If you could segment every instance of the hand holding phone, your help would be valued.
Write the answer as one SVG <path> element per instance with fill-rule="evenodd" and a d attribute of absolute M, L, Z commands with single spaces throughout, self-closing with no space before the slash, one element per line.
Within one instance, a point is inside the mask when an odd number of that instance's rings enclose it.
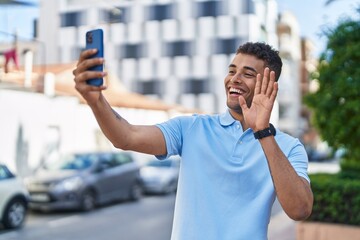
<path fill-rule="evenodd" d="M 103 58 L 104 56 L 103 35 L 103 30 L 101 29 L 96 29 L 86 32 L 86 49 L 94 49 L 94 48 L 98 50 L 91 58 Z M 96 86 L 100 86 L 103 85 L 103 79 L 101 78 L 94 78 L 96 79 L 91 79 L 87 80 L 87 84 Z M 93 67 L 89 68 L 90 71 L 98 71 L 102 72 L 104 68 L 103 65 L 98 65 Z"/>

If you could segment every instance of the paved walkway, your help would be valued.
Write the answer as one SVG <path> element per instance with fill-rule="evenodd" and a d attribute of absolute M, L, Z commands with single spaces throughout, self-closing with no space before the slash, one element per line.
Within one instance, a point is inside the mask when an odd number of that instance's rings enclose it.
<path fill-rule="evenodd" d="M 272 217 L 269 225 L 268 234 L 268 240 L 296 240 L 296 222 L 291 219 L 287 216 L 283 210 Z"/>
<path fill-rule="evenodd" d="M 287 216 L 285 212 L 281 208 L 281 210 L 271 217 L 271 220 L 269 225 L 268 234 L 268 240 L 296 240 L 296 221 L 294 221 Z M 337 161 L 332 161 L 330 162 L 316 163 L 310 162 L 308 170 L 310 174 L 313 173 L 325 172 L 326 173 L 337 173 L 340 169 L 339 165 Z"/>

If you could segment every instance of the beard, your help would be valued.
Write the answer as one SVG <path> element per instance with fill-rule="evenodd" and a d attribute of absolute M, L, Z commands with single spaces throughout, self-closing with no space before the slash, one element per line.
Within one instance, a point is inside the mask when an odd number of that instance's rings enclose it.
<path fill-rule="evenodd" d="M 237 113 L 242 114 L 242 109 L 240 105 L 238 104 L 240 103 L 236 103 L 228 101 L 227 101 L 227 107 Z"/>

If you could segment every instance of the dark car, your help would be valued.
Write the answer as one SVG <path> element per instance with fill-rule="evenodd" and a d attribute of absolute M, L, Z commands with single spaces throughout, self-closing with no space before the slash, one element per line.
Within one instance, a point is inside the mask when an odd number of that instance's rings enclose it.
<path fill-rule="evenodd" d="M 166 194 L 174 192 L 177 190 L 178 178 L 179 175 L 180 161 L 179 159 L 173 159 L 159 160 L 155 159 L 149 161 L 146 165 L 142 167 L 140 171 L 142 187 L 144 192 L 148 194 L 156 193 L 159 194 Z"/>
<path fill-rule="evenodd" d="M 28 198 L 28 193 L 21 179 L 13 174 L 4 164 L 0 164 L 0 220 L 5 228 L 10 229 L 20 228 L 23 224 L 25 220 L 27 214 Z"/>
<path fill-rule="evenodd" d="M 30 196 L 29 208 L 35 210 L 40 210 L 79 209 L 85 211 L 91 210 L 97 206 L 114 201 L 127 199 L 134 200 L 138 200 L 141 196 L 142 190 L 139 181 L 139 167 L 130 154 L 126 152 L 99 152 L 95 153 L 77 153 L 64 156 L 60 160 L 37 171 L 35 175 L 25 180 Z"/>

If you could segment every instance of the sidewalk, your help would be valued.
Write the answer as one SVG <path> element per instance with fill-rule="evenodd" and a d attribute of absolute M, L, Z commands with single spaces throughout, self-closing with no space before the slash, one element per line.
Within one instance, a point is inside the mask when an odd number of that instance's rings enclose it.
<path fill-rule="evenodd" d="M 296 240 L 296 222 L 288 217 L 285 212 L 282 210 L 272 217 L 269 225 L 268 234 L 268 240 Z M 313 162 L 309 163 L 309 167 L 308 171 L 310 174 L 323 172 L 326 173 L 335 173 L 339 171 L 340 167 L 338 161 L 328 161 L 320 163 Z"/>
<path fill-rule="evenodd" d="M 296 222 L 289 218 L 283 210 L 281 210 L 281 211 L 271 218 L 268 231 L 268 240 L 296 240 Z"/>

